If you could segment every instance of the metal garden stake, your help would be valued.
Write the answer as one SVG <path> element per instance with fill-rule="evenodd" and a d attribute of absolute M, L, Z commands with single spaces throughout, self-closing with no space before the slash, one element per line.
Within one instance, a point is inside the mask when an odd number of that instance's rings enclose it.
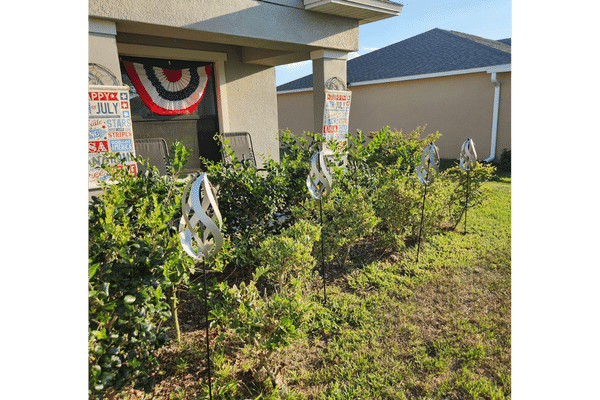
<path fill-rule="evenodd" d="M 418 246 L 416 260 L 417 263 L 420 249 L 421 235 L 423 227 L 426 194 L 427 188 L 434 180 L 434 172 L 439 173 L 439 153 L 437 148 L 433 143 L 424 148 L 421 157 L 421 163 L 416 167 L 416 171 L 418 178 L 424 187 L 424 191 L 423 200 L 421 220 L 418 239 Z"/>
<path fill-rule="evenodd" d="M 468 233 L 467 232 L 467 215 L 469 195 L 469 175 L 470 171 L 476 167 L 477 163 L 477 155 L 474 144 L 473 139 L 472 141 L 469 137 L 463 144 L 461 148 L 460 157 L 460 168 L 467 172 L 467 177 L 466 196 L 464 214 L 465 212 L 465 223 L 464 234 Z"/>
<path fill-rule="evenodd" d="M 183 215 L 180 221 L 179 230 L 180 242 L 185 252 L 197 261 L 201 261 L 204 274 L 204 300 L 206 312 L 206 343 L 209 391 L 209 398 L 212 400 L 209 337 L 209 326 L 207 292 L 206 271 L 206 262 L 213 260 L 223 245 L 223 237 L 221 233 L 222 219 L 216 198 L 216 190 L 210 183 L 206 174 L 203 173 L 192 178 L 185 188 L 182 198 L 182 209 Z"/>
<path fill-rule="evenodd" d="M 321 270 L 323 279 L 324 301 L 326 302 L 325 272 L 324 253 L 323 215 L 322 210 L 322 198 L 331 192 L 332 179 L 325 162 L 325 157 L 322 151 L 318 151 L 311 159 L 311 169 L 306 181 L 308 189 L 312 198 L 319 201 L 320 211 L 321 237 L 321 250 L 322 255 Z"/>

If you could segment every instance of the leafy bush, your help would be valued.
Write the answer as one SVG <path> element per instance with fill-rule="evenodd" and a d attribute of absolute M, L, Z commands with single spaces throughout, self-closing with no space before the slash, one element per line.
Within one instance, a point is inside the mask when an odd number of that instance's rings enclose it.
<path fill-rule="evenodd" d="M 260 247 L 254 251 L 254 255 L 261 261 L 267 270 L 266 276 L 276 283 L 278 293 L 290 292 L 289 286 L 295 287 L 302 286 L 302 283 L 306 282 L 315 265 L 315 259 L 311 256 L 313 245 L 320 239 L 320 228 L 313 224 L 307 221 L 300 221 L 281 232 L 282 234 L 270 237 L 260 244 Z M 292 290 L 293 293 L 298 290 Z"/>
<path fill-rule="evenodd" d="M 267 272 L 267 268 L 259 267 L 254 273 L 248 284 L 242 282 L 238 285 L 229 286 L 223 281 L 217 286 L 223 295 L 223 301 L 216 303 L 211 312 L 216 321 L 234 330 L 238 339 L 243 343 L 250 357 L 258 361 L 254 369 L 255 374 L 264 367 L 272 382 L 273 386 L 276 386 L 276 380 L 269 367 L 269 361 L 275 351 L 289 345 L 293 339 L 300 337 L 301 333 L 300 327 L 307 319 L 311 306 L 310 301 L 303 297 L 301 292 L 289 293 L 284 292 L 267 295 L 266 291 L 261 295 L 257 287 L 257 283 L 261 276 Z"/>
<path fill-rule="evenodd" d="M 174 315 L 167 302 L 167 291 L 173 293 L 172 306 L 176 304 L 173 294 L 177 286 L 187 281 L 195 266 L 183 254 L 177 233 L 183 184 L 176 176 L 186 162 L 189 152 L 179 143 L 172 148 L 173 157 L 172 164 L 176 173 L 172 176 L 160 176 L 156 168 L 148 165 L 144 173 L 132 174 L 124 166 L 124 160 L 114 166 L 102 165 L 110 174 L 111 184 L 103 186 L 105 192 L 101 198 L 94 197 L 89 206 L 89 379 L 90 395 L 99 398 L 107 387 L 120 388 L 135 380 L 135 387 L 149 390 L 153 385 L 159 362 L 151 353 L 168 340 L 161 322 Z M 109 155 L 106 159 L 116 159 L 118 155 Z"/>
<path fill-rule="evenodd" d="M 448 210 L 454 222 L 454 229 L 457 226 L 465 211 L 466 207 L 471 208 L 481 205 L 489 196 L 489 189 L 482 186 L 483 184 L 490 179 L 491 175 L 496 171 L 496 168 L 490 164 L 481 163 L 477 163 L 476 167 L 467 174 L 458 166 L 449 169 L 445 171 L 445 176 L 456 183 L 453 192 L 447 202 Z M 468 204 L 467 201 L 467 190 L 468 192 Z"/>
<path fill-rule="evenodd" d="M 503 172 L 511 172 L 511 150 L 503 149 L 500 159 L 500 164 L 498 169 Z"/>
<path fill-rule="evenodd" d="M 349 135 L 349 143 L 348 156 L 351 161 L 350 164 L 355 167 L 353 174 L 365 173 L 365 169 L 375 172 L 373 170 L 387 169 L 392 168 L 396 170 L 405 172 L 412 171 L 415 165 L 420 162 L 421 153 L 426 145 L 432 143 L 441 136 L 438 132 L 429 134 L 424 138 L 419 138 L 426 126 L 422 127 L 418 127 L 410 133 L 404 133 L 401 131 L 391 131 L 388 125 L 377 132 L 372 132 L 368 135 L 371 139 L 368 144 L 363 132 L 359 131 L 356 137 Z M 366 183 L 368 187 L 368 181 Z"/>
<path fill-rule="evenodd" d="M 359 240 L 372 234 L 378 220 L 373 209 L 373 205 L 370 199 L 368 189 L 358 186 L 345 193 L 340 187 L 334 187 L 331 192 L 322 202 L 323 221 L 322 232 L 326 258 L 330 260 L 336 260 L 339 265 L 344 266 L 351 246 Z M 295 218 L 306 219 L 319 223 L 320 217 L 319 202 L 309 198 L 299 207 L 295 208 L 294 212 Z"/>
<path fill-rule="evenodd" d="M 305 221 L 301 221 L 284 230 L 280 234 L 270 237 L 253 252 L 262 265 L 256 269 L 248 283 L 242 282 L 238 285 L 229 286 L 225 281 L 217 285 L 222 295 L 222 300 L 215 303 L 211 313 L 218 322 L 234 330 L 237 338 L 244 344 L 249 355 L 256 360 L 255 373 L 263 367 L 275 385 L 275 379 L 269 368 L 269 360 L 274 352 L 290 344 L 291 340 L 300 336 L 299 326 L 307 320 L 312 302 L 304 296 L 307 292 L 302 291 L 316 262 L 311 255 L 313 245 L 319 238 L 319 228 Z M 266 288 L 262 297 L 257 286 L 261 276 L 276 284 L 274 293 L 267 293 Z"/>
<path fill-rule="evenodd" d="M 380 247 L 398 251 L 403 248 L 406 241 L 414 241 L 418 235 L 421 224 L 421 220 L 423 216 L 423 227 L 422 238 L 432 233 L 436 228 L 440 228 L 447 219 L 448 215 L 446 204 L 449 198 L 450 192 L 447 180 L 439 176 L 427 188 L 424 211 L 423 206 L 424 188 L 414 172 L 400 172 L 388 169 L 377 174 L 377 188 L 374 193 L 373 198 L 374 209 L 379 220 L 377 228 L 377 241 Z"/>
<path fill-rule="evenodd" d="M 249 269 L 257 267 L 257 260 L 252 254 L 252 250 L 258 247 L 267 237 L 278 234 L 293 222 L 289 219 L 291 207 L 305 199 L 308 194 L 305 183 L 309 170 L 310 151 L 317 144 L 309 145 L 306 138 L 296 138 L 288 132 L 281 132 L 282 142 L 289 150 L 278 163 L 269 158 L 264 161 L 263 170 L 258 170 L 239 161 L 226 143 L 224 151 L 228 152 L 230 161 L 216 163 L 205 159 L 206 171 L 212 184 L 218 187 L 219 207 L 224 220 L 224 234 L 231 239 L 232 247 L 235 254 L 230 260 L 234 266 Z"/>
<path fill-rule="evenodd" d="M 439 132 L 429 134 L 421 139 L 425 127 L 418 127 L 410 133 L 404 133 L 400 131 L 391 131 L 388 126 L 370 134 L 371 139 L 368 143 L 363 133 L 359 131 L 357 137 L 349 137 L 348 163 L 347 174 L 336 174 L 336 180 L 344 191 L 350 191 L 357 187 L 362 187 L 368 195 L 366 200 L 372 204 L 377 221 L 377 225 L 374 229 L 377 242 L 382 248 L 401 249 L 407 240 L 413 240 L 418 233 L 421 220 L 421 213 L 423 201 L 423 188 L 414 173 L 415 165 L 420 162 L 420 156 L 425 146 L 434 142 L 441 136 Z M 441 181 L 439 176 L 428 188 L 425 211 L 423 232 L 425 236 L 442 225 L 448 215 L 446 209 L 442 206 L 449 196 L 447 185 L 448 181 Z"/>

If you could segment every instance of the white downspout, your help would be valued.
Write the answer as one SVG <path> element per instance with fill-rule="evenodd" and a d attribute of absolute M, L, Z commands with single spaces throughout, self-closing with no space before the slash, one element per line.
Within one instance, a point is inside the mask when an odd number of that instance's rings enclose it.
<path fill-rule="evenodd" d="M 498 120 L 499 112 L 500 90 L 500 84 L 496 78 L 496 72 L 491 72 L 491 80 L 495 87 L 494 97 L 493 112 L 491 143 L 490 156 L 483 161 L 487 163 L 491 162 L 495 159 L 496 153 L 497 136 Z"/>

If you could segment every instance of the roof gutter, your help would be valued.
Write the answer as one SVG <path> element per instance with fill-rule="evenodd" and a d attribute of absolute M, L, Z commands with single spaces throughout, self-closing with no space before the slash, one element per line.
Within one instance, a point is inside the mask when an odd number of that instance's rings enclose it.
<path fill-rule="evenodd" d="M 277 95 L 282 94 L 287 94 L 304 92 L 308 92 L 313 91 L 312 85 L 311 87 L 307 88 L 296 89 L 286 90 L 277 91 Z"/>
<path fill-rule="evenodd" d="M 483 161 L 489 163 L 495 159 L 496 151 L 497 137 L 498 115 L 499 111 L 500 89 L 500 84 L 496 78 L 496 72 L 491 72 L 491 80 L 495 87 L 494 92 L 493 117 L 492 125 L 491 142 L 490 156 Z"/>
<path fill-rule="evenodd" d="M 487 163 L 491 162 L 495 159 L 496 155 L 497 137 L 498 125 L 499 113 L 500 91 L 500 84 L 497 79 L 497 72 L 510 72 L 511 68 L 510 65 L 487 69 L 487 73 L 491 73 L 491 81 L 495 87 L 494 90 L 493 118 L 492 122 L 491 143 L 490 156 L 483 161 Z"/>
<path fill-rule="evenodd" d="M 348 87 L 362 86 L 398 82 L 433 78 L 451 76 L 465 74 L 470 74 L 484 72 L 511 72 L 510 64 L 503 64 L 505 65 L 482 67 L 469 69 L 438 72 L 434 73 L 388 78 L 368 81 L 350 82 L 348 83 Z M 295 89 L 283 90 L 277 91 L 277 94 L 287 94 L 310 91 L 313 90 L 312 86 L 312 87 Z"/>

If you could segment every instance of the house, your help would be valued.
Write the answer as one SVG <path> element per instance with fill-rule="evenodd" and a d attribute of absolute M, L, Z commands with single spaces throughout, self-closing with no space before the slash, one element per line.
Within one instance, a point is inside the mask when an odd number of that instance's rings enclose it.
<path fill-rule="evenodd" d="M 198 155 L 219 160 L 219 149 L 213 138 L 216 132 L 249 132 L 252 136 L 255 153 L 279 160 L 275 66 L 306 60 L 313 60 L 313 72 L 324 81 L 315 83 L 315 87 L 322 88 L 326 80 L 333 76 L 345 77 L 348 53 L 358 50 L 358 25 L 399 15 L 403 6 L 387 0 L 208 0 L 187 1 L 181 0 L 158 1 L 153 0 L 89 0 L 89 62 L 90 84 L 120 86 L 126 83 L 130 88 L 129 96 L 134 139 L 161 137 L 169 144 L 178 139 L 193 150 L 189 168 L 199 169 Z M 322 113 L 324 100 L 322 90 L 318 90 L 311 104 Z M 90 145 L 90 153 L 101 147 Z"/>
<path fill-rule="evenodd" d="M 474 140 L 479 160 L 498 161 L 503 149 L 511 149 L 511 39 L 491 40 L 463 33 L 437 28 L 350 60 L 347 64 L 347 89 L 353 92 L 350 113 L 349 132 L 360 130 L 364 132 L 378 131 L 384 126 L 409 132 L 418 126 L 427 125 L 426 133 L 438 131 L 443 135 L 436 143 L 443 158 L 458 158 L 462 144 L 468 137 Z M 312 130 L 319 132 L 320 119 L 312 114 L 313 75 L 309 75 L 277 87 L 279 128 L 299 133 Z"/>

